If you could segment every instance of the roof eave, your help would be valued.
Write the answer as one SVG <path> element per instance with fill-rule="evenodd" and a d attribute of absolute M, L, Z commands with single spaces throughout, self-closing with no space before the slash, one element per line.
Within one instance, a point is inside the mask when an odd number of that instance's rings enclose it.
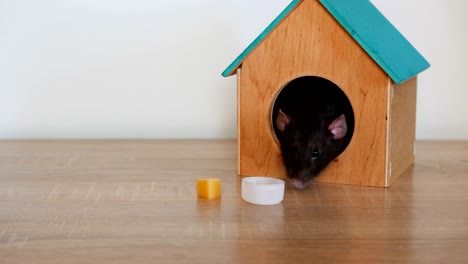
<path fill-rule="evenodd" d="M 242 65 L 242 63 L 251 52 L 272 32 L 274 28 L 275 28 L 295 9 L 302 0 L 293 0 L 275 19 L 271 22 L 265 30 L 263 30 L 261 34 L 255 38 L 253 42 L 227 67 L 222 73 L 222 77 L 227 77 L 235 74 L 237 69 Z"/>

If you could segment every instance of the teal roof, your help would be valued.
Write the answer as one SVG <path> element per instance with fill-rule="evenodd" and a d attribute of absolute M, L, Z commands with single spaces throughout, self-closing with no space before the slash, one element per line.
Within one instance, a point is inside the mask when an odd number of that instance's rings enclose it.
<path fill-rule="evenodd" d="M 378 10 L 369 0 L 320 0 L 321 3 L 374 60 L 390 77 L 397 84 L 401 83 L 428 68 L 430 65 L 424 58 Z M 250 52 L 302 1 L 300 0 L 293 0 L 281 13 L 225 70 L 222 75 L 226 77 L 233 74 Z"/>

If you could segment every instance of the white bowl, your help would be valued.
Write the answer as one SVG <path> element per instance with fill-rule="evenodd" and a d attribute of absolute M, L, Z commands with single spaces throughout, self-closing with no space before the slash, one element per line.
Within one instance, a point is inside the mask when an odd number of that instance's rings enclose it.
<path fill-rule="evenodd" d="M 249 203 L 260 205 L 272 205 L 277 204 L 282 202 L 284 198 L 285 183 L 283 180 L 269 177 L 246 177 L 242 179 L 241 192 L 241 196 L 243 200 Z"/>

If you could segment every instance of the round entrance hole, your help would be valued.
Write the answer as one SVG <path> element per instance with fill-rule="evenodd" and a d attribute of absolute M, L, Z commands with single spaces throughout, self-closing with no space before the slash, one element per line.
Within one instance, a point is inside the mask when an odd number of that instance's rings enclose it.
<path fill-rule="evenodd" d="M 271 124 L 273 137 L 278 144 L 281 144 L 282 138 L 291 133 L 283 133 L 288 129 L 301 129 L 301 135 L 302 139 L 296 139 L 304 142 L 304 138 L 311 134 L 319 135 L 325 140 L 329 140 L 330 137 L 340 139 L 338 154 L 339 155 L 344 151 L 349 144 L 353 135 L 355 122 L 353 108 L 346 94 L 334 83 L 324 78 L 316 76 L 302 76 L 291 81 L 284 85 L 280 90 L 273 101 L 271 108 Z M 336 120 L 340 119 L 341 124 L 343 121 L 342 114 L 345 118 L 346 130 L 343 136 L 343 132 L 337 136 L 334 126 Z M 315 133 L 320 129 L 323 133 Z M 289 139 L 288 142 L 294 142 L 294 140 Z"/>

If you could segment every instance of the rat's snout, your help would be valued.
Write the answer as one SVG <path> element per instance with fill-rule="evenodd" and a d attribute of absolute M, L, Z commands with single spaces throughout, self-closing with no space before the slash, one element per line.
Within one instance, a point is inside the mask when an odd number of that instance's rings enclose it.
<path fill-rule="evenodd" d="M 295 178 L 294 176 L 291 180 L 291 184 L 295 187 L 299 189 L 303 189 L 309 186 L 311 177 L 310 172 L 309 172 L 305 170 L 298 172 Z"/>
<path fill-rule="evenodd" d="M 295 187 L 299 189 L 303 189 L 307 187 L 308 185 L 308 183 L 304 183 L 302 180 L 298 179 L 291 179 L 291 184 Z"/>

